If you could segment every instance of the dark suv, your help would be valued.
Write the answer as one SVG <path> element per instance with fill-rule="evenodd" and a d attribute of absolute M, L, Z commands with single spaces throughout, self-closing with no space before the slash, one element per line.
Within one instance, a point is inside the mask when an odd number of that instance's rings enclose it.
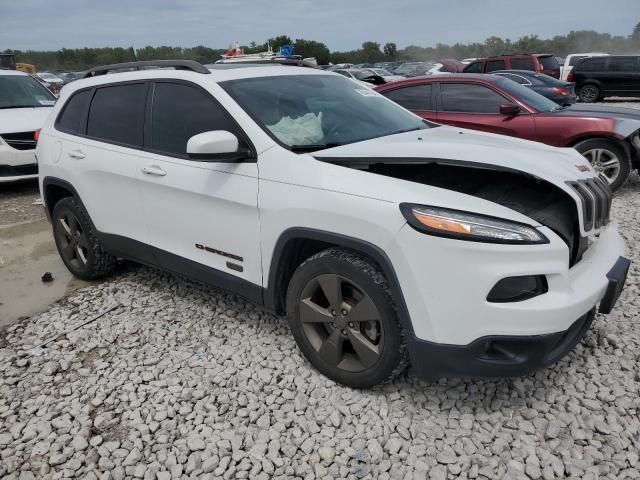
<path fill-rule="evenodd" d="M 515 54 L 513 55 L 503 55 L 488 57 L 483 59 L 479 59 L 471 63 L 464 69 L 464 73 L 488 73 L 501 70 L 527 70 L 545 74 L 558 79 L 560 78 L 560 66 L 555 56 L 548 54 Z"/>
<path fill-rule="evenodd" d="M 615 56 L 597 57 L 586 58 L 577 63 L 569 75 L 567 80 L 575 83 L 579 98 L 582 102 L 589 103 L 596 102 L 608 96 L 633 97 L 640 96 L 640 55 L 621 56 L 616 54 Z"/>

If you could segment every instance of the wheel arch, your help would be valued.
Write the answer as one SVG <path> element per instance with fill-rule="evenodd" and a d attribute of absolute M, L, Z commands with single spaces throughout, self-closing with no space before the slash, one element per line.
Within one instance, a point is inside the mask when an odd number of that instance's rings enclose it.
<path fill-rule="evenodd" d="M 356 252 L 369 258 L 380 268 L 388 283 L 403 327 L 407 333 L 414 333 L 410 317 L 398 279 L 390 259 L 381 248 L 367 241 L 360 239 L 336 233 L 302 227 L 296 227 L 285 230 L 280 236 L 275 245 L 270 265 L 267 288 L 264 293 L 264 306 L 280 315 L 286 313 L 286 292 L 293 273 L 302 262 L 316 253 L 331 247 L 342 247 Z"/>
<path fill-rule="evenodd" d="M 45 211 L 50 221 L 51 219 L 55 204 L 65 197 L 74 197 L 86 211 L 86 209 L 77 191 L 72 184 L 64 180 L 54 177 L 47 176 L 43 180 L 42 194 L 44 203 Z M 89 222 L 94 226 L 89 215 Z"/>

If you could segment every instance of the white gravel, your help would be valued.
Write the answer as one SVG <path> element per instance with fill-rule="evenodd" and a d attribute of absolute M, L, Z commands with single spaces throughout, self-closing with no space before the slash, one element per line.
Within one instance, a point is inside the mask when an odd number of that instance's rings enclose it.
<path fill-rule="evenodd" d="M 235 297 L 146 268 L 125 272 L 113 281 L 77 291 L 42 314 L 13 326 L 0 337 L 0 479 L 66 478 L 106 479 L 248 478 L 479 478 L 640 478 L 640 300 L 638 296 L 640 255 L 640 179 L 635 173 L 616 199 L 613 207 L 633 262 L 625 291 L 612 315 L 597 318 L 582 344 L 558 365 L 521 379 L 485 381 L 444 380 L 431 384 L 417 380 L 410 371 L 390 385 L 371 391 L 356 391 L 336 384 L 314 371 L 302 358 L 283 319 L 276 318 Z M 114 302 L 122 306 L 100 319 L 50 344 L 44 356 L 20 355 L 22 349 L 92 316 Z"/>

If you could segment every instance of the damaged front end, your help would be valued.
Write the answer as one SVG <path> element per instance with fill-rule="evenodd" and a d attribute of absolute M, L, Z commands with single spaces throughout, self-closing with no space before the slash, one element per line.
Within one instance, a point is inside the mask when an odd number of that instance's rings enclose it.
<path fill-rule="evenodd" d="M 569 262 L 570 267 L 579 262 L 589 245 L 589 237 L 608 223 L 611 204 L 611 192 L 606 181 L 596 177 L 565 183 L 573 194 L 547 181 L 521 171 L 501 167 L 438 159 L 391 159 L 387 162 L 380 158 L 370 159 L 343 158 L 333 159 L 325 157 L 321 160 L 382 175 L 462 193 L 498 204 L 518 212 L 550 228 L 567 244 L 570 253 Z"/>

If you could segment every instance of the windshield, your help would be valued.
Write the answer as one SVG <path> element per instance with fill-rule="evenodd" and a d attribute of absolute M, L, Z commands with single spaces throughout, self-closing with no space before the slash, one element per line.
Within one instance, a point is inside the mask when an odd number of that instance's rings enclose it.
<path fill-rule="evenodd" d="M 515 97 L 521 100 L 528 105 L 539 112 L 548 112 L 556 110 L 560 108 L 558 104 L 530 89 L 512 80 L 503 77 L 499 77 L 496 82 L 502 88 Z"/>
<path fill-rule="evenodd" d="M 4 109 L 11 108 L 45 107 L 52 106 L 55 102 L 55 97 L 42 85 L 34 79 L 28 76 L 17 75 L 5 76 L 0 75 L 0 108 Z"/>
<path fill-rule="evenodd" d="M 392 74 L 388 71 L 385 69 L 379 68 L 375 68 L 377 69 L 371 69 L 376 75 L 383 76 L 391 76 Z"/>
<path fill-rule="evenodd" d="M 227 81 L 219 83 L 254 119 L 267 132 L 287 148 L 310 151 L 428 127 L 420 118 L 378 94 L 360 86 L 347 79 L 333 75 L 288 75 L 282 76 L 251 78 Z"/>

